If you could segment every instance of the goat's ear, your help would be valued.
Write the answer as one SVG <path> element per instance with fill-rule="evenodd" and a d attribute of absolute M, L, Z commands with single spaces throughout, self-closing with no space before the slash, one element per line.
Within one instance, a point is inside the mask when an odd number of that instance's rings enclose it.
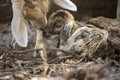
<path fill-rule="evenodd" d="M 19 7 L 16 6 L 16 4 L 14 5 L 12 5 L 13 11 L 13 17 L 11 25 L 12 32 L 13 36 L 18 44 L 22 47 L 27 47 L 28 41 L 28 23 L 24 18 L 22 12 L 19 8 Z"/>
<path fill-rule="evenodd" d="M 77 11 L 77 8 L 75 4 L 70 0 L 53 0 L 53 2 L 63 8 L 73 11 Z"/>
<path fill-rule="evenodd" d="M 69 22 L 65 25 L 61 31 L 60 36 L 60 44 L 63 44 L 64 45 L 67 41 L 71 34 L 70 34 L 73 27 L 73 22 L 71 21 Z"/>

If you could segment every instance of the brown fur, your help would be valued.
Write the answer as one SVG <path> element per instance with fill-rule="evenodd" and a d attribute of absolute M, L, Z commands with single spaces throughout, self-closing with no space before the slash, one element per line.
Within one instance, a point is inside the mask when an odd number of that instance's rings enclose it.
<path fill-rule="evenodd" d="M 76 30 L 79 26 L 82 26 L 81 23 L 78 22 L 74 20 L 74 19 L 73 15 L 69 12 L 65 10 L 59 10 L 51 14 L 49 18 L 48 17 L 48 22 L 47 26 L 43 32 L 44 37 L 48 38 L 49 36 L 49 39 L 53 39 L 57 41 L 57 44 L 56 44 L 58 48 L 60 45 L 60 34 L 62 30 L 65 26 L 68 22 L 69 24 L 69 21 L 72 21 L 73 22 L 73 26 L 71 31 L 70 34 L 72 35 Z"/>
<path fill-rule="evenodd" d="M 71 34 L 79 27 L 75 20 L 74 19 L 73 15 L 67 11 L 63 10 L 59 10 L 57 11 L 50 16 L 48 20 L 48 24 L 46 29 L 48 34 L 57 35 L 55 34 L 60 34 L 61 31 L 66 24 L 70 21 L 74 22 L 73 26 L 74 26 L 72 29 Z"/>
<path fill-rule="evenodd" d="M 45 56 L 46 55 L 46 51 L 45 49 L 46 49 L 45 45 L 43 41 L 43 37 L 41 29 L 42 31 L 45 27 L 46 29 L 47 20 L 46 16 L 48 11 L 49 11 L 50 5 L 52 1 L 53 0 L 12 0 L 13 2 L 13 6 L 15 10 L 13 10 L 17 12 L 17 10 L 21 13 L 17 16 L 19 17 L 18 20 L 20 21 L 19 28 L 21 23 L 22 24 L 20 17 L 22 17 L 23 21 L 24 19 L 26 22 L 26 23 L 23 22 L 25 21 L 22 22 L 26 25 L 25 27 L 26 29 L 26 30 L 22 30 L 27 32 L 27 29 L 26 26 L 27 27 L 30 25 L 27 25 L 26 24 L 28 20 L 36 30 L 37 34 L 36 39 L 36 43 L 35 48 L 38 49 L 40 48 L 44 49 L 42 52 L 40 51 L 42 59 L 43 58 L 47 58 L 43 56 L 43 52 Z M 58 0 L 59 1 L 55 0 L 57 1 L 54 0 L 53 2 L 58 5 L 64 8 L 65 8 L 65 7 L 63 7 L 66 5 L 62 4 L 64 5 L 64 6 L 63 6 L 60 5 L 56 3 L 60 1 Z M 22 38 L 26 40 L 26 41 L 25 43 L 23 42 L 20 43 L 24 44 L 27 43 L 27 38 L 25 37 Z M 14 28 L 13 31 L 14 33 L 14 29 L 17 33 L 17 30 L 15 29 Z M 60 29 L 56 30 L 54 30 L 58 32 L 59 30 Z M 46 61 L 48 60 L 44 59 L 42 60 Z M 15 21 L 16 17 L 15 19 L 14 17 L 14 23 Z M 69 11 L 69 9 L 67 6 L 66 9 L 68 8 Z M 19 42 L 21 41 L 19 40 L 17 41 Z M 15 28 L 17 27 L 13 26 Z M 16 38 L 20 39 L 18 37 Z M 21 4 L 19 3 L 22 2 Z M 72 10 L 75 11 L 77 10 Z M 18 30 L 18 32 L 19 31 L 21 30 Z M 14 5 L 15 3 L 15 7 Z M 26 34 L 25 36 L 27 36 Z M 66 19 L 67 21 L 67 18 Z M 22 27 L 23 29 L 23 26 Z"/>
<path fill-rule="evenodd" d="M 26 17 L 26 18 L 30 20 L 35 19 L 43 18 L 43 15 L 47 13 L 49 9 L 49 2 L 50 4 L 49 0 L 37 0 L 39 1 L 35 0 L 25 0 L 24 9 L 24 14 Z"/>
<path fill-rule="evenodd" d="M 51 2 L 48 0 L 25 0 L 25 3 L 23 9 L 24 9 L 23 13 L 25 18 L 31 22 L 31 25 L 32 23 L 35 28 L 40 30 L 41 29 L 45 27 L 46 22 L 45 21 L 45 17 L 49 9 L 50 5 Z"/>

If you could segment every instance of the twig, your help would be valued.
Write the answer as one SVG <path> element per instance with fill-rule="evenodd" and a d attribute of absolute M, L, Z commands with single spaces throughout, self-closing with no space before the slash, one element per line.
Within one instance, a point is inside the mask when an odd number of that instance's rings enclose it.
<path fill-rule="evenodd" d="M 29 50 L 17 51 L 13 51 L 13 53 L 21 53 L 19 54 L 24 53 L 31 52 L 43 50 L 44 49 L 29 49 Z M 58 51 L 62 52 L 67 53 L 67 51 L 57 48 L 53 48 L 51 49 L 47 48 L 46 50 L 51 50 Z"/>
<path fill-rule="evenodd" d="M 18 53 L 16 54 L 21 54 L 25 53 L 23 54 L 30 52 L 38 51 L 43 50 L 42 48 L 40 49 L 31 49 L 19 51 L 11 51 L 11 52 L 0 49 L 0 51 L 8 53 L 15 57 L 18 57 L 13 54 Z M 62 52 L 68 55 L 69 54 L 70 54 L 75 57 L 76 55 L 78 57 L 80 55 L 74 54 L 74 53 L 70 51 L 66 51 L 62 49 L 56 48 L 48 48 L 45 50 L 50 50 Z"/>
<path fill-rule="evenodd" d="M 3 52 L 11 54 L 12 53 L 8 51 L 3 49 L 0 49 L 1 52 Z"/>
<path fill-rule="evenodd" d="M 51 61 L 47 62 L 50 63 L 56 63 L 54 62 L 59 61 L 63 59 L 69 58 L 73 57 L 70 55 L 69 56 L 59 57 L 56 58 Z"/>
<path fill-rule="evenodd" d="M 80 55 L 73 53 L 73 51 L 66 51 L 62 49 L 56 48 L 48 48 L 45 50 L 50 50 L 62 52 L 67 55 L 71 55 L 76 58 L 77 58 L 78 60 L 79 56 Z M 13 51 L 13 55 L 15 53 L 19 54 L 23 54 L 24 53 L 37 51 L 44 50 L 42 49 L 28 49 L 30 50 L 17 51 Z"/>

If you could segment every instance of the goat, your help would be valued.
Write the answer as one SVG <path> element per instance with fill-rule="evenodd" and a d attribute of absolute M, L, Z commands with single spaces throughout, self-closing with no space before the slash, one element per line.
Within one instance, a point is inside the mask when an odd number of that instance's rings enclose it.
<path fill-rule="evenodd" d="M 49 40 L 55 41 L 53 42 L 57 44 L 56 45 L 54 44 L 55 45 L 51 47 L 55 47 L 60 48 L 65 45 L 66 45 L 66 43 L 69 37 L 81 26 L 85 25 L 84 23 L 80 23 L 76 21 L 75 20 L 72 14 L 69 12 L 65 10 L 59 10 L 55 12 L 50 15 L 48 19 L 48 23 L 46 28 L 45 28 L 43 32 L 44 36 L 44 37 L 48 38 L 49 36 Z M 53 44 L 51 41 L 51 45 Z M 59 52 L 58 53 L 59 55 Z"/>
<path fill-rule="evenodd" d="M 47 37 L 48 37 L 56 36 L 56 38 L 60 38 L 61 30 L 63 30 L 63 28 L 67 28 L 65 30 L 67 31 L 64 33 L 69 34 L 64 36 L 69 37 L 70 33 L 69 33 L 72 29 L 72 32 L 76 31 L 74 30 L 77 29 L 78 26 L 74 19 L 73 15 L 69 12 L 64 10 L 59 10 L 55 12 L 51 14 L 49 18 L 48 19 L 48 23 L 46 29 L 44 29 L 43 33 L 44 31 L 44 36 Z M 73 27 L 74 25 L 74 29 Z"/>
<path fill-rule="evenodd" d="M 58 43 L 59 44 L 59 41 L 60 43 L 61 43 L 65 44 L 63 43 L 66 42 L 69 37 L 70 37 L 72 33 L 74 33 L 76 29 L 79 29 L 77 28 L 86 24 L 82 23 L 81 23 L 77 21 L 76 22 L 72 14 L 69 12 L 65 10 L 59 10 L 55 12 L 50 15 L 48 19 L 48 23 L 46 28 L 44 29 L 43 33 L 44 37 L 48 37 L 47 38 L 49 37 L 49 39 L 53 39 L 51 38 L 57 39 Z M 56 46 L 56 47 L 59 46 L 59 45 Z M 59 40 L 61 40 L 60 42 Z"/>
<path fill-rule="evenodd" d="M 36 39 L 36 43 L 35 48 L 37 49 L 41 48 L 44 50 L 41 52 L 41 56 L 45 62 L 46 60 L 47 62 L 46 55 L 45 47 L 44 42 L 45 44 L 42 34 L 42 29 L 44 29 L 46 24 L 47 24 L 47 20 L 46 16 L 48 11 L 49 11 L 49 9 L 51 2 L 52 2 L 58 5 L 63 8 L 73 11 L 77 11 L 77 9 L 76 5 L 69 0 L 11 0 L 12 3 L 13 17 L 11 25 L 12 32 L 13 36 L 18 44 L 22 47 L 27 47 L 28 43 L 28 31 L 29 25 L 28 20 L 31 23 L 36 30 L 37 34 Z"/>
<path fill-rule="evenodd" d="M 79 52 L 79 54 L 82 50 L 83 51 L 82 56 L 86 56 L 86 55 L 90 57 L 92 57 L 94 53 L 98 50 L 99 46 L 100 48 L 102 43 L 103 45 L 105 41 L 107 41 L 108 36 L 108 32 L 105 30 L 100 29 L 94 26 L 95 25 L 85 24 L 86 23 L 82 24 L 79 21 L 79 24 L 76 20 L 75 22 L 73 15 L 67 11 L 63 10 L 59 10 L 57 11 L 50 16 L 48 20 L 48 24 L 46 29 L 45 32 L 47 34 L 43 36 L 50 37 L 51 39 L 51 36 L 54 38 L 53 36 L 57 35 L 56 37 L 59 43 L 58 47 L 61 49 L 68 51 L 72 51 Z M 60 53 L 62 52 L 57 52 L 58 55 L 62 54 Z"/>

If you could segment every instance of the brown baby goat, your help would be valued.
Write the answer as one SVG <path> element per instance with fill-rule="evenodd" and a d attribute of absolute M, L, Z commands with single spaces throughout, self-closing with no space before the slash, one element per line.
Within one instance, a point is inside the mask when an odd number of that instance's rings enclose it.
<path fill-rule="evenodd" d="M 102 53 L 102 50 L 101 51 L 98 49 L 102 49 L 101 47 L 106 46 L 107 43 L 108 33 L 106 30 L 100 29 L 96 26 L 89 24 L 84 23 L 75 21 L 73 16 L 70 12 L 63 10 L 59 10 L 55 12 L 49 17 L 48 22 L 48 24 L 45 31 L 46 33 L 46 35 L 44 36 L 52 38 L 57 39 L 58 43 L 59 43 L 58 46 L 61 49 L 67 51 L 71 51 L 69 52 L 73 51 L 75 55 L 75 53 L 77 53 L 84 57 L 86 56 L 90 57 L 90 58 L 94 56 L 96 52 L 97 52 L 101 53 Z M 58 55 L 62 53 L 63 52 L 57 52 Z M 100 54 L 98 55 L 97 53 L 97 56 L 100 56 Z"/>

